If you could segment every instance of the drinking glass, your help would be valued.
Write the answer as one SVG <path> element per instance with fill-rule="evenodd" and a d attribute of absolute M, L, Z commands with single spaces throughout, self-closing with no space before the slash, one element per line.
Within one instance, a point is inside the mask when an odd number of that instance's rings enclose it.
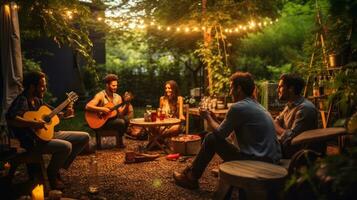
<path fill-rule="evenodd" d="M 151 121 L 154 122 L 157 120 L 157 113 L 155 112 L 151 112 Z"/>
<path fill-rule="evenodd" d="M 165 111 L 161 110 L 160 112 L 159 119 L 162 121 L 165 119 L 166 115 Z"/>

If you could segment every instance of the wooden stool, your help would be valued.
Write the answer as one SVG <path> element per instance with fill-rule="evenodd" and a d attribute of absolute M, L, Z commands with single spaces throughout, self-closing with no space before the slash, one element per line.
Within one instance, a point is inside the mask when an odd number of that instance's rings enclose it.
<path fill-rule="evenodd" d="M 11 165 L 8 176 L 9 176 L 10 180 L 12 180 L 19 165 L 22 164 L 39 164 L 41 169 L 41 173 L 44 183 L 44 187 L 45 191 L 49 191 L 50 190 L 49 179 L 48 181 L 47 171 L 45 167 L 45 164 L 42 153 L 38 151 L 34 150 L 30 151 L 26 151 L 26 150 L 20 147 L 20 142 L 16 139 L 11 139 L 11 146 L 16 149 L 16 153 L 12 154 L 14 155 L 9 155 L 8 159 L 7 159 Z"/>
<path fill-rule="evenodd" d="M 288 173 L 284 167 L 264 162 L 247 160 L 243 160 L 239 161 L 233 161 L 224 163 L 219 166 L 219 183 L 213 199 L 224 199 L 231 186 L 237 187 L 241 189 L 245 190 L 247 199 L 268 199 L 268 191 L 275 189 L 279 189 L 283 186 L 285 178 Z"/>
<path fill-rule="evenodd" d="M 101 141 L 101 137 L 111 136 L 115 136 L 116 138 L 116 146 L 119 147 L 120 147 L 120 140 L 121 140 L 123 139 L 119 136 L 117 131 L 113 130 L 95 130 L 96 135 L 96 139 L 97 149 L 102 149 Z"/>

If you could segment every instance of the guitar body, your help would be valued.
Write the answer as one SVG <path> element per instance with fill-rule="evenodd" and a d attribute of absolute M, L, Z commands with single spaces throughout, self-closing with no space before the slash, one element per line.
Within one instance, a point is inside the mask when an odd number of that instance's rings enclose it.
<path fill-rule="evenodd" d="M 41 139 L 45 141 L 48 141 L 52 139 L 54 134 L 54 128 L 60 121 L 57 115 L 55 115 L 51 118 L 47 120 L 46 117 L 47 116 L 52 112 L 52 110 L 46 106 L 41 106 L 38 111 L 29 111 L 24 114 L 23 118 L 30 120 L 34 120 L 37 121 L 41 120 L 46 121 L 45 128 L 35 130 L 36 135 Z"/>
<path fill-rule="evenodd" d="M 85 113 L 85 118 L 90 128 L 95 129 L 97 129 L 101 127 L 105 124 L 107 120 L 116 116 L 117 116 L 117 110 L 113 110 L 109 113 L 108 114 L 100 113 L 93 111 L 88 111 L 88 109 Z M 112 108 L 115 106 L 113 103 L 109 102 L 103 107 Z"/>

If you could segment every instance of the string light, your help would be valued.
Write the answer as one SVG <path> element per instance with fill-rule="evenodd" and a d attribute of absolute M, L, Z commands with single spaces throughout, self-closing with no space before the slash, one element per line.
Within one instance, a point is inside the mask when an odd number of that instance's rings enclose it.
<path fill-rule="evenodd" d="M 125 21 L 121 20 L 119 22 L 108 18 L 100 17 L 96 17 L 97 21 L 102 22 L 100 21 L 105 21 L 109 26 L 117 28 L 121 28 L 125 30 L 134 29 L 140 29 L 142 30 L 146 28 L 155 28 L 160 31 L 164 30 L 168 32 L 173 29 L 177 32 L 181 32 L 183 30 L 184 33 L 197 32 L 205 32 L 211 28 L 204 26 L 199 27 L 195 26 L 179 26 L 181 25 L 173 26 L 165 26 L 158 24 L 154 21 L 151 21 L 147 23 L 142 19 L 133 19 L 129 21 Z M 261 28 L 268 25 L 268 24 L 272 25 L 274 22 L 278 22 L 278 18 L 274 20 L 264 20 L 256 22 L 252 20 L 248 22 L 248 23 L 244 25 L 240 24 L 232 27 L 220 27 L 226 33 L 239 33 L 247 31 L 256 29 L 257 27 Z M 64 16 L 69 19 L 73 19 L 73 15 L 74 11 L 66 10 Z M 45 13 L 52 14 L 52 11 L 48 10 Z M 14 8 L 18 8 L 15 4 Z"/>

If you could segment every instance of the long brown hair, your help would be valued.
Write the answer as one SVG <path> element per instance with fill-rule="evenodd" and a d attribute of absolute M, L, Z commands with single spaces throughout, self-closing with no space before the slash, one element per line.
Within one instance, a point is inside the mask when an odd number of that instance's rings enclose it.
<path fill-rule="evenodd" d="M 177 83 L 175 82 L 177 81 L 171 80 L 167 81 L 166 80 L 164 87 L 165 88 L 167 84 L 170 85 L 172 92 L 172 98 L 169 98 L 166 93 L 166 91 L 164 91 L 164 96 L 168 98 L 166 99 L 169 99 L 169 101 L 176 101 L 177 103 L 177 97 L 181 95 L 180 94 Z"/>

